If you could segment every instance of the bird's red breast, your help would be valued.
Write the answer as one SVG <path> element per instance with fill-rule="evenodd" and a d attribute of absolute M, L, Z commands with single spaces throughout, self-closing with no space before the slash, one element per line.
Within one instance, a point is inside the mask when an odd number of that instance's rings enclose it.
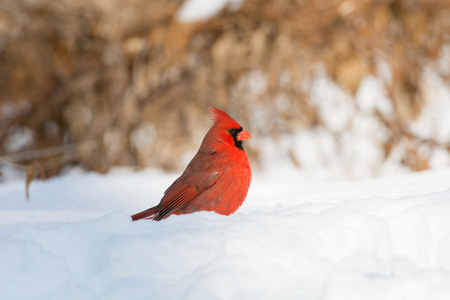
<path fill-rule="evenodd" d="M 244 140 L 251 138 L 251 135 L 226 113 L 216 108 L 209 108 L 213 116 L 214 123 L 204 138 L 199 150 L 180 177 L 166 190 L 163 197 L 158 205 L 132 216 L 132 220 L 147 219 L 153 219 L 158 221 L 167 217 L 172 214 L 187 214 L 199 211 L 214 211 L 220 214 L 229 215 L 233 213 L 241 206 L 247 195 L 251 180 L 251 170 L 248 158 L 242 146 Z"/>

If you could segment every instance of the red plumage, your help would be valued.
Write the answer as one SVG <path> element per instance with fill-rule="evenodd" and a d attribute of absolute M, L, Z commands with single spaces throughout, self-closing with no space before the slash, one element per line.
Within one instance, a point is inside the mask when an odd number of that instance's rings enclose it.
<path fill-rule="evenodd" d="M 168 217 L 172 214 L 187 214 L 199 211 L 212 211 L 224 215 L 229 215 L 233 213 L 241 206 L 247 195 L 251 180 L 251 170 L 248 158 L 242 146 L 242 141 L 251 138 L 250 134 L 242 129 L 241 125 L 224 112 L 215 108 L 210 108 L 214 123 L 204 138 L 199 150 L 180 177 L 174 181 L 170 187 L 166 190 L 163 197 L 158 205 L 132 216 L 133 221 L 141 219 L 152 219 L 158 221 Z"/>

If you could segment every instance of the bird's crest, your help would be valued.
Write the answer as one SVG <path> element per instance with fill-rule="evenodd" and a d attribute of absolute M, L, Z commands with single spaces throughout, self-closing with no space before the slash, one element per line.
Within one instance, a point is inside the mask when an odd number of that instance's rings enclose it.
<path fill-rule="evenodd" d="M 226 124 L 229 128 L 237 128 L 242 127 L 237 122 L 226 113 L 223 111 L 213 107 L 210 107 L 209 109 L 212 114 L 212 120 L 216 123 Z"/>

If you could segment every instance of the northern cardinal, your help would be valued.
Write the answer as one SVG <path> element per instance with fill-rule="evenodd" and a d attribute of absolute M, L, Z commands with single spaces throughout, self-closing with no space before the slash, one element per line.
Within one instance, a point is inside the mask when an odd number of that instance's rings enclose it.
<path fill-rule="evenodd" d="M 152 219 L 158 221 L 166 218 L 172 214 L 187 214 L 199 211 L 212 211 L 224 215 L 229 215 L 233 213 L 241 206 L 247 195 L 251 180 L 251 170 L 248 158 L 243 148 L 242 141 L 252 138 L 250 134 L 243 129 L 241 125 L 224 112 L 216 108 L 210 108 L 214 123 L 204 138 L 197 153 L 188 165 L 183 173 L 164 193 L 163 197 L 158 205 L 131 216 L 133 221 L 141 219 Z"/>

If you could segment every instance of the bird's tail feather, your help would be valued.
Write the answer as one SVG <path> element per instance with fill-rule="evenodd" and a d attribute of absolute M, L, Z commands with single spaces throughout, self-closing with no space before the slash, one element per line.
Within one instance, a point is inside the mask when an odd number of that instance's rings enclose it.
<path fill-rule="evenodd" d="M 157 212 L 157 206 L 153 207 L 143 211 L 136 214 L 132 215 L 132 220 L 134 221 L 142 219 L 153 219 L 154 216 Z"/>

